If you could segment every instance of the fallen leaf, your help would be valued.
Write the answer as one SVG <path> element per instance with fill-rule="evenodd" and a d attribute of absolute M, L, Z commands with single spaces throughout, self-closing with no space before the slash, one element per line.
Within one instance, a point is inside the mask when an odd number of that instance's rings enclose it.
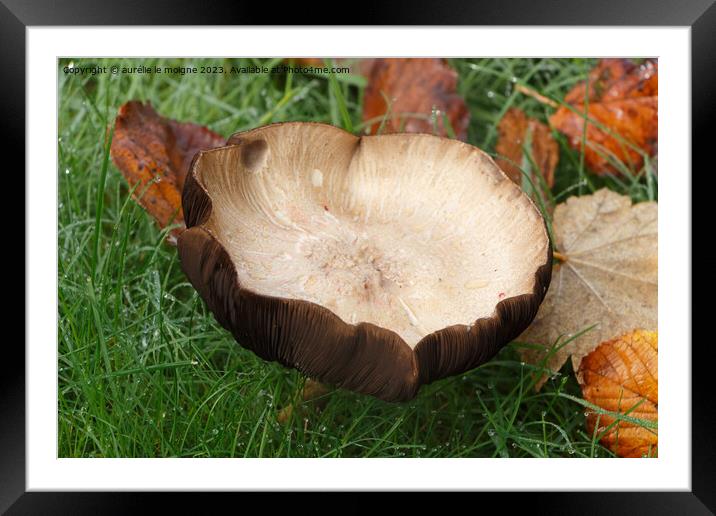
<path fill-rule="evenodd" d="M 336 66 L 347 66 L 351 69 L 351 73 L 368 77 L 374 64 L 379 59 L 371 58 L 337 58 L 333 60 Z M 290 58 L 286 59 L 287 62 L 298 65 L 303 66 L 325 67 L 330 66 L 330 60 L 325 58 L 317 58 L 305 57 L 303 58 Z"/>
<path fill-rule="evenodd" d="M 556 207 L 552 224 L 557 254 L 563 261 L 555 266 L 550 287 L 534 321 L 517 340 L 537 345 L 538 349 L 519 349 L 524 361 L 533 364 L 540 364 L 557 342 L 557 349 L 546 358 L 546 367 L 552 371 L 558 371 L 571 355 L 574 371 L 578 370 L 582 358 L 593 350 L 602 341 L 635 328 L 656 328 L 657 321 L 657 202 L 645 202 L 632 205 L 630 198 L 603 188 L 592 195 L 571 198 Z M 593 325 L 597 326 L 560 347 L 561 343 Z M 538 388 L 545 382 L 545 375 L 538 382 Z"/>
<path fill-rule="evenodd" d="M 324 407 L 328 400 L 327 398 L 318 401 L 317 399 L 332 391 L 326 384 L 307 378 L 303 386 L 301 398 L 295 402 L 279 410 L 277 417 L 277 422 L 283 424 L 289 421 L 295 410 L 300 409 L 305 403 L 316 400 L 316 409 L 320 410 Z"/>
<path fill-rule="evenodd" d="M 605 410 L 656 423 L 658 419 L 658 337 L 655 331 L 635 330 L 617 338 L 604 342 L 582 360 L 578 376 L 585 400 Z M 590 435 L 604 433 L 600 440 L 602 444 L 621 457 L 657 457 L 658 436 L 656 428 L 650 428 L 628 420 L 617 421 L 615 417 L 587 409 L 586 425 Z"/>
<path fill-rule="evenodd" d="M 373 121 L 368 128 L 370 134 L 376 134 L 381 126 L 382 118 L 388 114 L 382 133 L 400 132 L 433 133 L 433 109 L 447 115 L 456 138 L 463 140 L 467 139 L 467 128 L 469 121 L 469 112 L 463 98 L 456 93 L 457 85 L 457 74 L 444 59 L 426 58 L 389 58 L 385 59 L 375 58 L 360 59 L 336 58 L 334 61 L 336 65 L 351 67 L 351 72 L 363 76 L 368 80 L 364 96 L 363 122 Z M 327 66 L 328 61 L 323 58 L 304 58 L 287 58 L 288 62 L 303 66 Z M 437 135 L 450 136 L 441 115 L 436 119 Z"/>
<path fill-rule="evenodd" d="M 285 59 L 288 63 L 292 63 L 303 66 L 312 66 L 321 67 L 325 66 L 326 61 L 324 58 L 306 57 L 299 58 L 287 58 Z"/>
<path fill-rule="evenodd" d="M 539 169 L 546 185 L 551 188 L 554 184 L 554 173 L 559 157 L 559 148 L 551 133 L 549 127 L 535 119 L 527 117 L 524 112 L 516 108 L 512 108 L 507 111 L 498 125 L 499 136 L 496 147 L 497 153 L 504 157 L 496 160 L 499 167 L 518 185 L 522 185 L 523 175 L 520 167 L 531 172 L 530 177 L 535 188 L 539 189 L 542 182 L 533 169 L 532 165 L 525 155 L 524 150 L 525 144 L 529 143 L 531 157 Z"/>
<path fill-rule="evenodd" d="M 579 83 L 566 95 L 564 102 L 572 106 L 573 110 L 564 105 L 550 117 L 550 125 L 569 137 L 569 142 L 573 148 L 580 150 L 584 131 L 585 95 L 588 100 L 586 116 L 607 128 L 619 137 L 612 136 L 593 123 L 588 123 L 586 132 L 585 161 L 591 170 L 598 174 L 620 172 L 609 160 L 610 155 L 633 170 L 638 170 L 643 164 L 643 155 L 620 138 L 651 155 L 656 154 L 658 137 L 658 66 L 656 60 L 648 59 L 639 65 L 627 59 L 602 59 L 589 75 L 587 81 Z"/>
<path fill-rule="evenodd" d="M 130 101 L 120 107 L 115 123 L 115 128 L 110 153 L 114 163 L 126 179 L 135 199 L 157 222 L 161 228 L 177 223 L 183 225 L 183 215 L 181 205 L 181 194 L 187 172 L 193 157 L 198 151 L 224 145 L 227 140 L 205 127 L 197 124 L 180 122 L 162 117 L 156 113 L 149 102 Z M 172 230 L 168 237 L 169 243 L 174 243 L 183 226 Z"/>
<path fill-rule="evenodd" d="M 369 121 L 389 115 L 382 130 L 386 133 L 400 132 L 423 133 L 433 134 L 433 108 L 441 113 L 436 118 L 437 135 L 445 136 L 450 135 L 444 123 L 442 114 L 446 114 L 455 137 L 461 140 L 466 140 L 469 120 L 469 111 L 463 98 L 457 94 L 457 72 L 449 66 L 446 60 L 434 58 L 398 58 L 396 59 L 375 59 L 368 75 L 368 83 L 364 96 L 363 121 Z M 369 128 L 370 134 L 376 134 L 381 125 L 381 119 L 372 123 Z"/>

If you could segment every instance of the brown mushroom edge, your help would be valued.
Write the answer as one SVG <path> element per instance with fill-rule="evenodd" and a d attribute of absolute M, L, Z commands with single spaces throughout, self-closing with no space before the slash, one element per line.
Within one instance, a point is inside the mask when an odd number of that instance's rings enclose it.
<path fill-rule="evenodd" d="M 552 248 L 548 243 L 544 264 L 537 268 L 532 293 L 507 298 L 497 303 L 494 315 L 476 320 L 474 324 L 449 326 L 425 336 L 413 349 L 394 331 L 369 323 L 348 324 L 329 309 L 309 301 L 262 295 L 242 287 L 232 260 L 223 245 L 202 225 L 211 215 L 212 202 L 206 190 L 195 176 L 195 166 L 202 153 L 198 153 L 192 162 L 183 192 L 182 201 L 187 228 L 179 237 L 177 246 L 181 268 L 220 324 L 232 334 L 238 343 L 265 360 L 278 362 L 323 382 L 388 401 L 405 401 L 415 397 L 421 385 L 470 370 L 490 360 L 506 344 L 521 334 L 533 320 L 549 286 L 552 270 Z M 229 140 L 229 144 L 241 142 L 240 132 Z"/>

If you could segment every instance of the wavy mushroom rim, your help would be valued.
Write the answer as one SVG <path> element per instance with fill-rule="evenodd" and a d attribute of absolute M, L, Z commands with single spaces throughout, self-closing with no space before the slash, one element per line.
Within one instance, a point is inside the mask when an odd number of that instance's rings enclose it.
<path fill-rule="evenodd" d="M 479 318 L 473 323 L 451 325 L 425 335 L 413 348 L 393 330 L 367 322 L 349 323 L 324 306 L 307 300 L 261 294 L 243 286 L 229 253 L 211 229 L 203 226 L 212 213 L 212 200 L 207 190 L 196 175 L 202 155 L 242 144 L 253 133 L 277 126 L 292 125 L 326 126 L 355 138 L 358 146 L 361 138 L 336 127 L 314 122 L 282 122 L 235 134 L 228 139 L 227 146 L 197 153 L 191 164 L 183 192 L 182 201 L 187 227 L 180 237 L 177 246 L 182 269 L 221 325 L 231 333 L 239 344 L 266 360 L 279 362 L 320 381 L 389 401 L 404 401 L 414 398 L 422 385 L 472 369 L 488 361 L 506 344 L 522 333 L 535 316 L 550 283 L 552 271 L 552 248 L 544 219 L 542 225 L 547 242 L 545 259 L 535 272 L 532 292 L 504 299 L 496 303 L 493 315 Z M 396 134 L 369 138 L 416 137 L 444 138 L 430 135 Z M 450 140 L 454 144 L 472 147 L 462 142 Z"/>

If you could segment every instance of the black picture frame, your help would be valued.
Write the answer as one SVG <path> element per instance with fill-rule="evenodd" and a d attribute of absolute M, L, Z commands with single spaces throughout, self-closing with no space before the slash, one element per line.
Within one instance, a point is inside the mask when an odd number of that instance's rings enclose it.
<path fill-rule="evenodd" d="M 692 145 L 693 167 L 713 176 L 708 127 L 714 117 L 716 77 L 716 7 L 713 0 L 615 0 L 601 1 L 555 0 L 536 2 L 532 0 L 500 0 L 496 2 L 409 2 L 390 4 L 363 1 L 349 19 L 320 20 L 320 13 L 336 13 L 335 8 L 283 4 L 280 10 L 284 20 L 292 24 L 302 23 L 339 25 L 347 21 L 354 25 L 434 25 L 669 26 L 690 26 L 692 39 L 692 107 Z M 0 83 L 4 144 L 6 149 L 24 149 L 25 125 L 25 30 L 28 26 L 103 25 L 263 25 L 278 23 L 271 5 L 259 3 L 130 0 L 100 4 L 91 0 L 0 0 L 0 49 L 3 79 Z M 716 511 L 716 449 L 712 437 L 716 432 L 710 381 L 710 346 L 707 340 L 690 342 L 691 336 L 685 334 L 684 346 L 692 349 L 692 488 L 691 492 L 533 493 L 529 497 L 508 493 L 511 510 L 524 504 L 527 511 L 554 514 L 709 514 Z M 23 347 L 7 344 L 4 349 L 5 367 L 0 379 L 0 511 L 10 514 L 101 514 L 139 510 L 155 496 L 147 493 L 25 493 L 25 355 Z M 188 510 L 185 496 L 176 494 L 161 500 L 164 512 L 175 506 Z M 20 162 L 13 170 L 24 170 L 24 152 L 15 152 Z M 20 174 L 14 172 L 17 189 L 25 190 Z M 342 507 L 360 511 L 360 504 L 343 502 Z M 708 244 L 695 241 L 694 248 Z M 419 496 L 412 503 L 423 503 Z M 293 500 L 294 507 L 302 504 Z"/>

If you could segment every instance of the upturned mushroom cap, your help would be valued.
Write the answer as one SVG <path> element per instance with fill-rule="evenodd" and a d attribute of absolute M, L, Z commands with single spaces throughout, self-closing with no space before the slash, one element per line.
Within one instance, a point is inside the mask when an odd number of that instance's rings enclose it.
<path fill-rule="evenodd" d="M 405 400 L 414 397 L 421 385 L 474 368 L 492 358 L 502 346 L 520 334 L 533 319 L 549 285 L 551 274 L 551 248 L 544 221 L 532 202 L 481 150 L 458 141 L 422 134 L 398 134 L 358 137 L 332 126 L 314 123 L 281 123 L 233 135 L 226 146 L 196 154 L 181 199 L 188 229 L 178 239 L 181 267 L 222 326 L 231 331 L 238 342 L 266 360 L 274 360 L 320 380 L 387 400 Z"/>

